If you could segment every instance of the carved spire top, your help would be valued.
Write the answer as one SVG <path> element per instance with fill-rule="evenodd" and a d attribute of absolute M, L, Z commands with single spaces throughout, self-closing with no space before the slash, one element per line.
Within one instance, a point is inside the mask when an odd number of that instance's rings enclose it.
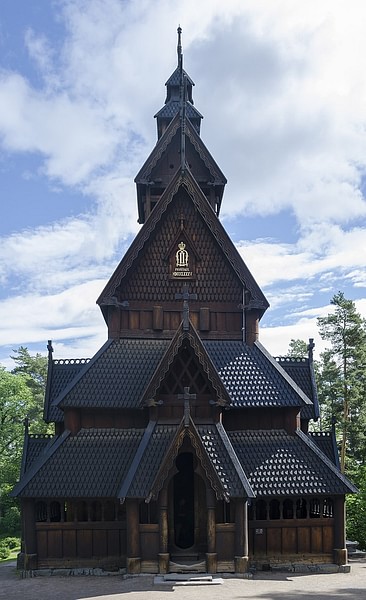
<path fill-rule="evenodd" d="M 181 39 L 182 29 L 179 25 L 177 30 L 178 36 L 177 52 L 178 58 L 178 68 L 179 68 L 181 72 L 183 68 L 183 61 L 182 48 Z"/>

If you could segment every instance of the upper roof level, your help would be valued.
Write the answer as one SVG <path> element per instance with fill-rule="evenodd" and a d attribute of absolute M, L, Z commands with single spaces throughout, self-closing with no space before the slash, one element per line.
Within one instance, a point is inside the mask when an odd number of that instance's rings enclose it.
<path fill-rule="evenodd" d="M 191 122 L 199 135 L 202 116 L 194 106 L 192 91 L 194 83 L 187 73 L 183 70 L 183 59 L 181 39 L 182 28 L 178 27 L 178 43 L 177 47 L 178 63 L 176 68 L 165 84 L 167 89 L 167 93 L 164 106 L 154 115 L 157 120 L 157 128 L 158 138 L 160 138 L 173 118 L 184 109 L 187 117 Z"/>
<path fill-rule="evenodd" d="M 178 28 L 178 65 L 166 83 L 167 91 L 165 104 L 156 114 L 158 134 L 158 140 L 156 145 L 135 178 L 137 189 L 138 211 L 138 222 L 143 225 L 159 201 L 170 182 L 178 172 L 189 170 L 205 195 L 207 201 L 218 217 L 219 215 L 226 179 L 224 175 L 203 143 L 200 137 L 200 125 L 202 116 L 193 105 L 192 89 L 194 84 L 192 80 L 183 68 L 183 59 L 181 43 L 181 28 Z"/>

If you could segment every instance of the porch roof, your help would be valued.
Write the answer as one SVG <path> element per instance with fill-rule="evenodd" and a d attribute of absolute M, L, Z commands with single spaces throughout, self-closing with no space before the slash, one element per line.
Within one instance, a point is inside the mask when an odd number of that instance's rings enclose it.
<path fill-rule="evenodd" d="M 333 495 L 357 492 L 355 487 L 336 467 L 309 437 L 299 429 L 292 436 L 283 430 L 248 430 L 246 431 L 234 431 L 228 432 L 228 436 L 251 485 L 257 496 L 284 496 Z"/>

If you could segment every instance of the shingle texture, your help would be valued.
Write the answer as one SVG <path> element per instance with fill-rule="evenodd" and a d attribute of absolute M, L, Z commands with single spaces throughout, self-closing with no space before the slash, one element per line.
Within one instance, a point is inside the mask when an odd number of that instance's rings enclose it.
<path fill-rule="evenodd" d="M 245 431 L 227 432 L 232 444 L 253 489 L 258 496 L 267 496 L 343 494 L 350 491 L 349 485 L 345 479 L 330 462 L 304 434 L 300 433 L 291 436 L 283 430 L 272 431 L 261 430 L 259 431 Z"/>
<path fill-rule="evenodd" d="M 181 74 L 180 69 L 178 66 L 166 82 L 165 86 L 179 86 L 181 82 Z M 183 74 L 184 76 L 191 85 L 195 85 L 191 78 L 189 76 L 183 68 Z"/>
<path fill-rule="evenodd" d="M 74 386 L 59 397 L 59 403 L 63 406 L 104 408 L 133 408 L 138 407 L 140 399 L 148 382 L 152 376 L 166 349 L 169 344 L 169 340 L 152 340 L 122 339 L 113 341 L 101 354 L 96 356 L 90 363 Z"/>
<path fill-rule="evenodd" d="M 137 468 L 135 476 L 128 492 L 128 497 L 135 497 L 146 498 L 150 492 L 154 481 L 163 460 L 177 430 L 177 425 L 157 425 L 154 430 L 150 438 L 141 461 Z"/>
<path fill-rule="evenodd" d="M 44 417 L 47 422 L 63 422 L 63 412 L 57 407 L 51 404 L 79 373 L 83 370 L 90 359 L 65 359 L 63 360 L 53 360 L 52 365 L 50 386 L 47 392 L 45 400 Z"/>
<path fill-rule="evenodd" d="M 54 436 L 48 435 L 44 435 L 40 434 L 34 435 L 30 434 L 28 438 L 27 442 L 25 446 L 26 456 L 25 456 L 23 472 L 26 472 L 41 454 L 46 449 L 53 437 Z"/>
<path fill-rule="evenodd" d="M 319 417 L 318 402 L 317 394 L 313 382 L 311 371 L 312 367 L 308 358 L 277 357 L 276 360 L 278 363 L 295 382 L 312 402 L 313 404 L 304 407 L 301 411 L 301 417 L 305 419 L 315 419 Z"/>
<path fill-rule="evenodd" d="M 173 118 L 180 110 L 180 101 L 171 100 L 166 104 L 156 113 L 155 117 L 166 118 Z M 186 114 L 187 118 L 192 119 L 202 118 L 202 117 L 198 110 L 188 102 L 186 102 Z"/>
<path fill-rule="evenodd" d="M 57 450 L 47 459 L 20 494 L 21 496 L 50 497 L 116 497 L 121 484 L 127 472 L 143 435 L 144 430 L 90 429 L 81 429 L 75 437 L 68 436 Z"/>
<path fill-rule="evenodd" d="M 233 407 L 266 407 L 301 406 L 310 401 L 305 399 L 302 393 L 276 364 L 256 343 L 252 348 L 240 341 L 206 341 L 204 344 L 230 396 Z"/>
<path fill-rule="evenodd" d="M 204 447 L 220 481 L 224 490 L 229 496 L 236 497 L 246 495 L 243 485 L 239 477 L 238 473 L 228 452 L 217 430 L 216 426 L 214 424 L 210 425 L 201 425 L 197 427 L 199 433 Z"/>
<path fill-rule="evenodd" d="M 328 458 L 339 468 L 339 456 L 334 437 L 332 432 L 310 432 L 309 434 L 311 439 Z"/>

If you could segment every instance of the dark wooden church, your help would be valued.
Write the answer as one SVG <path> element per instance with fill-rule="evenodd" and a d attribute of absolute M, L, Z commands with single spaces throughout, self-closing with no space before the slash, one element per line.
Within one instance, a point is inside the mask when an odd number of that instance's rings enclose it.
<path fill-rule="evenodd" d="M 193 82 L 182 66 L 181 32 L 178 28 L 178 66 L 166 83 L 167 95 L 163 108 L 156 114 L 158 142 L 136 177 L 138 214 L 141 229 L 97 300 L 107 325 L 108 340 L 92 359 L 54 360 L 51 341 L 44 411 L 44 421 L 55 424 L 55 436 L 25 434 L 21 477 L 12 494 L 21 500 L 23 529 L 22 559 L 25 569 L 99 567 L 108 570 L 126 569 L 127 573 L 163 573 L 182 570 L 244 573 L 250 566 L 277 565 L 284 562 L 345 563 L 345 495 L 356 489 L 340 472 L 332 434 L 309 434 L 308 423 L 319 416 L 310 342 L 308 359 L 274 359 L 258 341 L 258 324 L 269 304 L 219 220 L 226 178 L 200 138 L 201 115 L 195 107 L 192 96 Z"/>

